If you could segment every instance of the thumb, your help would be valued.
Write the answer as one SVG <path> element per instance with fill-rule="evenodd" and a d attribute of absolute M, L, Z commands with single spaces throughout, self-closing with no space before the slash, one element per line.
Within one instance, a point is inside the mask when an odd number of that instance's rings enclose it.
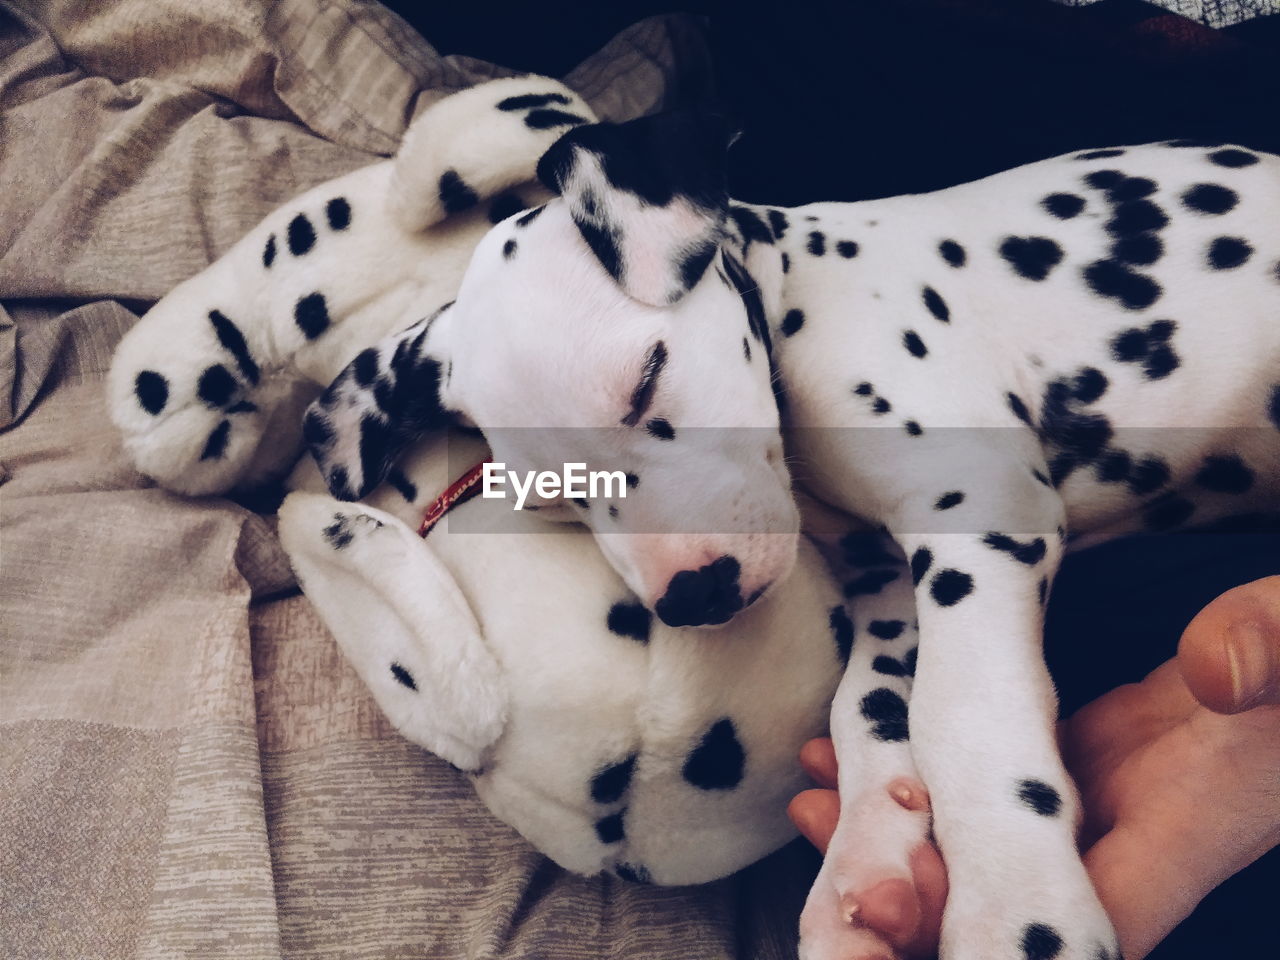
<path fill-rule="evenodd" d="M 1273 576 L 1235 588 L 1216 598 L 1195 617 L 1183 633 L 1178 652 L 1178 664 L 1188 688 L 1203 705 L 1216 712 L 1230 714 L 1269 704 L 1280 704 L 1280 576 Z"/>

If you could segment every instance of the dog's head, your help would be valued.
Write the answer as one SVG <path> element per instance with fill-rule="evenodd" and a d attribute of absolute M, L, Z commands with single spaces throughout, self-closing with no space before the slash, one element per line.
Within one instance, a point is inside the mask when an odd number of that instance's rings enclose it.
<path fill-rule="evenodd" d="M 723 171 L 728 131 L 713 119 L 669 113 L 628 123 L 583 125 L 562 137 L 541 160 L 538 175 L 560 197 L 494 226 L 477 247 L 454 304 L 357 358 L 308 413 L 307 438 L 335 496 L 352 500 L 372 490 L 412 439 L 456 416 L 479 427 L 508 471 L 562 471 L 567 462 L 627 474 L 626 498 L 528 501 L 536 507 L 572 513 L 590 527 L 606 557 L 633 590 L 669 625 L 724 623 L 789 572 L 795 556 L 798 519 L 783 458 L 763 310 L 756 286 L 724 235 L 727 200 Z"/>

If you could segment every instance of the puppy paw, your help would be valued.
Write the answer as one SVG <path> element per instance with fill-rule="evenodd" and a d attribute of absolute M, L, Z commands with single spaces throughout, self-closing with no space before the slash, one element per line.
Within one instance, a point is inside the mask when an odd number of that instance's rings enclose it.
<path fill-rule="evenodd" d="M 929 819 L 928 795 L 923 785 L 913 776 L 899 776 L 842 800 L 840 819 L 801 917 L 801 957 L 810 960 L 854 960 L 898 956 L 918 939 L 924 919 L 924 901 L 916 887 L 911 864 L 912 854 L 928 841 Z"/>

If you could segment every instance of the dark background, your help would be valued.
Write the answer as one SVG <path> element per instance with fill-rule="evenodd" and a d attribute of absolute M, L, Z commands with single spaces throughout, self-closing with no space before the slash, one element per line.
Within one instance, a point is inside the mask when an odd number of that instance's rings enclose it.
<path fill-rule="evenodd" d="M 821 200 L 858 200 L 941 188 L 1071 150 L 1188 137 L 1229 141 L 1280 154 L 1280 16 L 1269 16 L 1217 32 L 1135 0 L 1112 0 L 1080 9 L 1038 0 L 899 0 L 829 3 L 741 3 L 545 2 L 495 10 L 483 4 L 431 4 L 386 0 L 442 53 L 462 53 L 522 70 L 561 76 L 627 25 L 652 14 L 681 10 L 705 15 L 714 68 L 711 78 L 694 78 L 666 104 L 698 103 L 727 113 L 744 133 L 730 152 L 730 194 L 741 200 L 788 205 Z M 1052 592 L 1046 648 L 1066 713 L 1121 683 L 1137 680 L 1172 655 L 1182 630 L 1198 610 L 1229 587 L 1280 572 L 1280 537 L 1258 533 L 1235 535 L 1182 534 L 1130 539 L 1069 556 Z M 1151 957 L 1156 960 L 1212 958 L 1242 950 L 1274 956 L 1280 850 L 1216 890 Z"/>

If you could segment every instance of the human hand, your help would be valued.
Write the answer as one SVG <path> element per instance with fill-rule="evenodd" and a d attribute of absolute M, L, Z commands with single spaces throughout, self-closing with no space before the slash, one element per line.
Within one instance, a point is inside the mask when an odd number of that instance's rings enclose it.
<path fill-rule="evenodd" d="M 1143 958 L 1213 888 L 1280 842 L 1280 577 L 1270 577 L 1227 592 L 1208 605 L 1185 630 L 1177 656 L 1139 682 L 1116 689 L 1078 711 L 1058 730 L 1065 760 L 1081 791 L 1085 816 L 1080 838 L 1086 865 L 1115 927 L 1126 958 Z M 835 754 L 829 739 L 818 739 L 805 745 L 800 761 L 820 788 L 799 793 L 788 810 L 799 831 L 824 852 L 839 816 Z M 927 846 L 912 857 L 923 920 L 904 955 L 925 955 L 935 950 L 946 889 L 945 871 L 935 849 Z"/>

